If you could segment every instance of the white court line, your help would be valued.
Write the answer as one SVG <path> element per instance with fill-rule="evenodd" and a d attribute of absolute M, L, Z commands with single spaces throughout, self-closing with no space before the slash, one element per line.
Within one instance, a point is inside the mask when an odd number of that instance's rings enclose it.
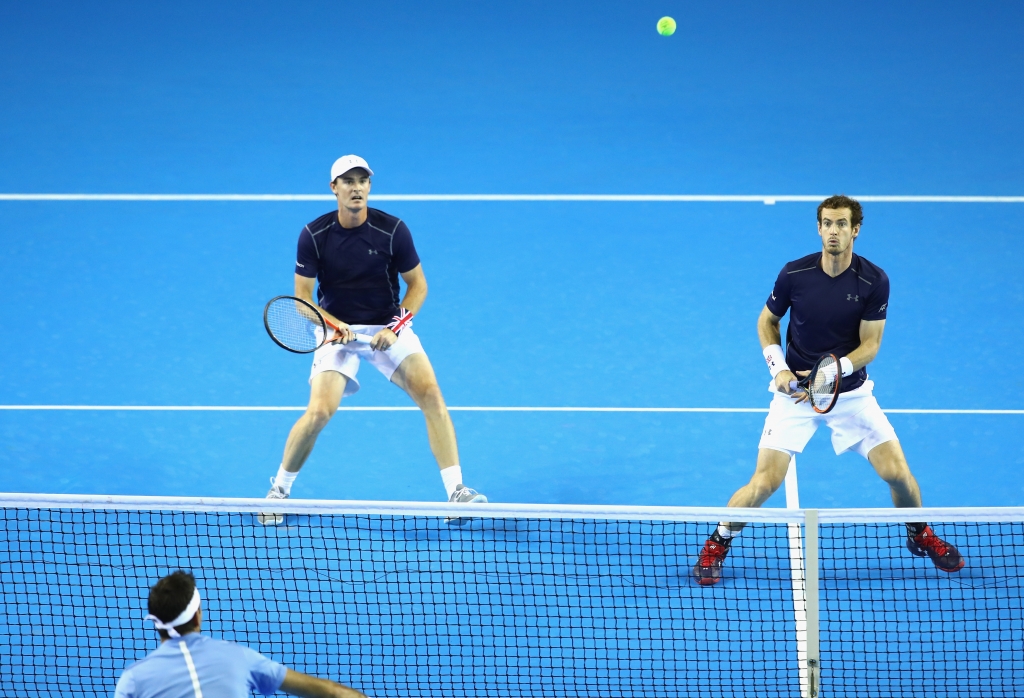
<path fill-rule="evenodd" d="M 796 460 L 795 455 L 791 457 L 790 465 L 788 469 L 784 480 L 785 486 L 786 509 L 800 509 Z"/>
<path fill-rule="evenodd" d="M 639 194 L 629 195 L 586 194 L 376 194 L 371 197 L 377 201 L 408 201 L 431 202 L 457 201 L 472 202 L 751 202 L 769 205 L 790 202 L 810 202 L 817 203 L 826 198 L 828 194 L 810 195 L 712 195 L 708 194 L 680 195 Z M 105 201 L 164 202 L 183 201 L 206 202 L 289 202 L 334 201 L 334 196 L 325 194 L 146 194 L 0 193 L 0 201 Z M 1024 196 L 867 195 L 851 195 L 862 202 L 895 203 L 1024 203 Z"/>
<path fill-rule="evenodd" d="M 667 407 L 553 407 L 531 406 L 448 406 L 449 411 L 467 412 L 604 413 L 767 413 L 769 408 Z M 193 411 L 254 412 L 277 412 L 304 411 L 306 406 L 214 406 L 192 405 L 23 405 L 0 405 L 0 410 L 21 411 L 59 410 L 70 411 Z M 1024 415 L 1024 409 L 884 409 L 885 413 L 904 414 L 1005 415 Z M 390 412 L 419 411 L 417 406 L 342 406 L 338 410 L 347 411 Z"/>
<path fill-rule="evenodd" d="M 1024 410 L 1018 409 L 919 409 L 884 409 L 883 411 L 887 413 L 900 414 L 1024 414 Z"/>
<path fill-rule="evenodd" d="M 791 571 L 791 583 L 794 608 L 796 642 L 797 646 L 797 663 L 802 696 L 806 697 L 808 693 L 807 636 L 807 610 L 805 564 L 801 523 L 787 523 L 788 547 Z M 785 477 L 786 508 L 792 510 L 800 510 L 796 459 L 793 455 Z"/>

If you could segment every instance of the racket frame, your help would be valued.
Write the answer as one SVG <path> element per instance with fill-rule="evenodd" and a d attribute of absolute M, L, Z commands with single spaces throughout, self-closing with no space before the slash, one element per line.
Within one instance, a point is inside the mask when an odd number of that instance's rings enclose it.
<path fill-rule="evenodd" d="M 833 409 L 837 402 L 838 397 L 842 384 L 841 368 L 839 364 L 839 359 L 833 354 L 827 354 L 818 358 L 807 377 L 799 383 L 800 387 L 807 393 L 814 411 L 820 414 L 827 414 Z M 836 388 L 832 395 L 832 398 L 826 408 L 819 408 L 810 392 L 810 388 L 823 362 L 830 357 L 836 367 L 837 375 Z"/>
<path fill-rule="evenodd" d="M 270 337 L 278 346 L 292 353 L 303 354 L 313 353 L 331 341 L 328 337 L 328 328 L 340 333 L 340 328 L 328 321 L 316 307 L 304 299 L 288 295 L 282 295 L 273 298 L 265 305 L 263 316 L 265 329 Z M 317 346 L 309 350 L 298 350 L 284 344 L 275 336 L 270 327 L 268 319 L 268 313 L 271 305 L 283 299 L 301 303 L 319 320 L 323 334 L 323 338 Z M 355 337 L 352 341 L 356 341 L 369 344 L 373 337 L 354 333 Z"/>

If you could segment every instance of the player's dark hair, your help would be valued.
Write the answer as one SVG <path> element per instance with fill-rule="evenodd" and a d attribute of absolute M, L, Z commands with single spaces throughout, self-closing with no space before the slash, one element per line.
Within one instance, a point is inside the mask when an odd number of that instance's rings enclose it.
<path fill-rule="evenodd" d="M 821 221 L 822 209 L 835 209 L 848 208 L 851 212 L 851 227 L 857 227 L 862 223 L 863 217 L 861 204 L 856 200 L 845 195 L 833 195 L 823 201 L 817 208 L 817 220 L 820 225 Z"/>
<path fill-rule="evenodd" d="M 185 610 L 192 598 L 196 586 L 194 576 L 190 573 L 182 570 L 178 570 L 164 577 L 151 587 L 148 598 L 148 612 L 164 622 L 170 622 Z M 175 629 L 180 633 L 195 631 L 195 618 Z M 159 630 L 160 636 L 167 636 L 166 631 Z"/>

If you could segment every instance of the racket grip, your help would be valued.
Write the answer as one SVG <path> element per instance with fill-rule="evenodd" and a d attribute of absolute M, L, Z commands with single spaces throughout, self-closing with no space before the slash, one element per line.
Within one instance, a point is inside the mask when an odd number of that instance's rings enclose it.
<path fill-rule="evenodd" d="M 368 344 L 373 341 L 373 337 L 369 335 L 357 333 L 355 335 L 355 341 Z"/>
<path fill-rule="evenodd" d="M 790 381 L 789 384 L 790 388 L 792 391 L 796 391 L 799 387 L 799 385 L 798 381 Z"/>

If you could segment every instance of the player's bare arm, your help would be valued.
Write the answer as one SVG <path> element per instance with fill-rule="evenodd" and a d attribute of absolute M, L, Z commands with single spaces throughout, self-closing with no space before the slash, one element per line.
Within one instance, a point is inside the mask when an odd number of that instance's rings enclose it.
<path fill-rule="evenodd" d="M 422 307 L 427 295 L 428 287 L 421 264 L 419 264 L 411 270 L 400 274 L 406 285 L 406 291 L 400 306 L 416 316 Z M 397 340 L 397 336 L 390 328 L 383 328 L 374 337 L 371 347 L 378 350 L 386 350 Z"/>
<path fill-rule="evenodd" d="M 366 698 L 365 694 L 335 682 L 311 676 L 288 669 L 280 690 L 289 694 L 303 698 Z"/>
<path fill-rule="evenodd" d="M 340 339 L 341 343 L 345 344 L 354 339 L 355 333 L 351 330 L 347 324 L 339 320 L 318 305 L 313 298 L 313 293 L 315 289 L 316 279 L 302 276 L 296 273 L 295 278 L 295 296 L 306 301 L 315 307 L 324 317 L 327 321 L 332 323 L 338 327 L 341 335 Z"/>
<path fill-rule="evenodd" d="M 427 284 L 421 263 L 410 270 L 400 275 L 408 288 L 400 305 L 416 315 L 424 304 L 428 291 Z"/>
<path fill-rule="evenodd" d="M 757 327 L 759 339 L 763 350 L 772 345 L 781 345 L 781 338 L 780 323 L 782 318 L 773 314 L 768 308 L 764 307 L 758 319 Z M 775 386 L 777 391 L 788 395 L 794 392 L 790 386 L 790 382 L 797 380 L 796 374 L 788 370 L 782 370 L 775 377 Z M 801 391 L 796 400 L 801 401 L 806 399 L 806 394 Z"/>
<path fill-rule="evenodd" d="M 860 345 L 846 356 L 853 365 L 853 370 L 858 370 L 874 360 L 880 348 L 886 320 L 880 320 L 870 321 L 862 320 L 859 327 Z"/>

